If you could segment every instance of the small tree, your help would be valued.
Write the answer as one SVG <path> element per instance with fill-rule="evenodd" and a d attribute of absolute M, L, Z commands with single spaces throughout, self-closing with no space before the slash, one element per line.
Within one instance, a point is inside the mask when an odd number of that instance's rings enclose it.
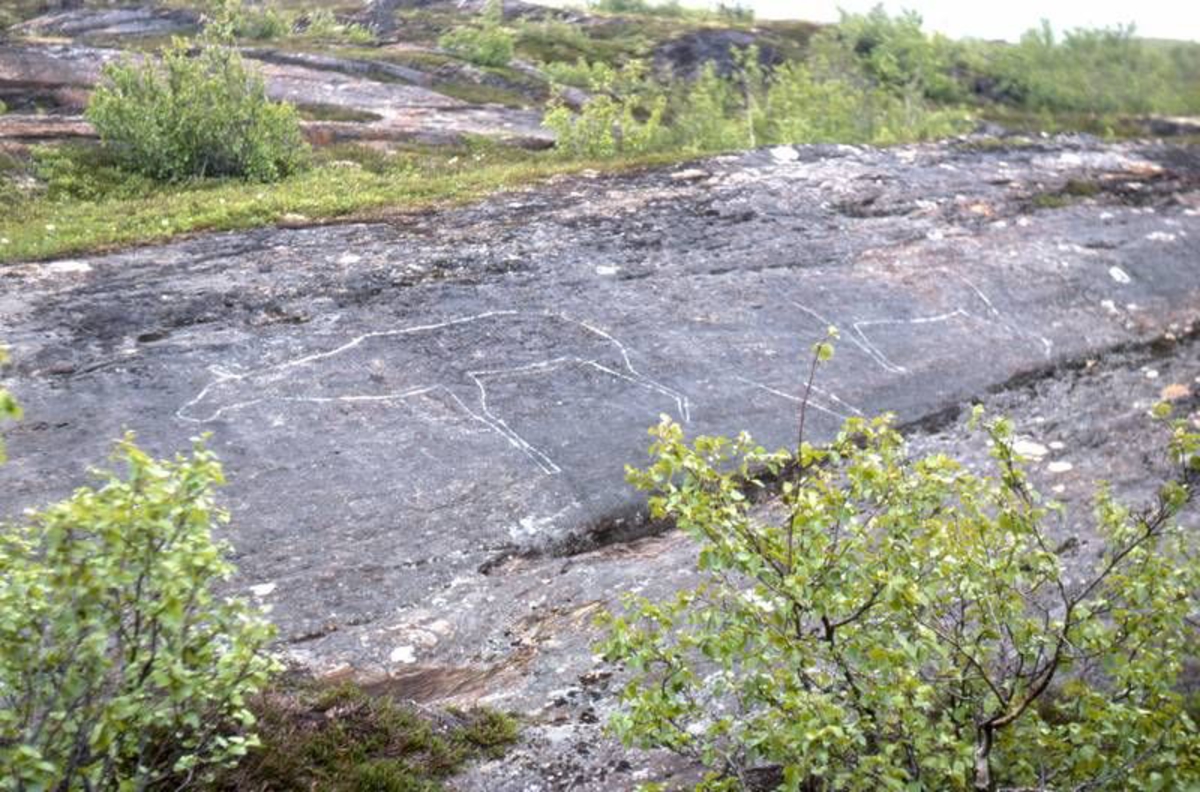
<path fill-rule="evenodd" d="M 632 60 L 619 69 L 598 62 L 587 67 L 590 96 L 578 113 L 572 111 L 557 94 L 543 120 L 543 125 L 555 134 L 557 151 L 566 156 L 605 157 L 649 152 L 660 148 L 668 142 L 663 121 L 668 101 L 647 79 L 647 66 L 642 60 Z"/>
<path fill-rule="evenodd" d="M 653 464 L 628 473 L 635 486 L 653 493 L 650 509 L 698 539 L 704 583 L 664 603 L 629 597 L 624 615 L 609 617 L 605 652 L 633 671 L 612 726 L 628 742 L 678 751 L 712 768 L 699 790 L 745 789 L 754 768 L 772 768 L 778 790 L 1183 789 L 1200 782 L 1200 734 L 1176 685 L 1196 634 L 1191 623 L 1200 576 L 1189 539 L 1172 522 L 1200 482 L 1200 437 L 1180 423 L 1172 425 L 1169 449 L 1177 470 L 1147 509 L 1130 510 L 1101 487 L 1094 512 L 1104 550 L 1083 569 L 1069 569 L 1044 529 L 1058 507 L 1041 499 L 1026 480 L 1007 420 L 982 420 L 997 468 L 992 475 L 976 475 L 943 454 L 912 460 L 889 418 L 849 420 L 829 446 L 815 447 L 804 440 L 804 408 L 796 450 L 768 453 L 747 438 L 701 437 L 686 445 L 680 427 L 666 419 L 654 431 Z M 770 507 L 754 496 L 778 485 L 778 500 Z M 816 360 L 828 359 L 833 348 L 822 343 Z"/>
<path fill-rule="evenodd" d="M 156 462 L 126 439 L 118 448 L 129 469 L 124 479 L 108 473 L 100 489 L 80 488 L 67 500 L 30 515 L 27 524 L 0 526 L 0 790 L 124 790 L 185 787 L 213 767 L 236 761 L 255 741 L 245 700 L 265 684 L 277 663 L 264 652 L 273 628 L 243 601 L 223 597 L 213 589 L 234 570 L 210 532 L 225 517 L 213 507 L 212 490 L 223 478 L 214 456 L 197 442 L 191 457 Z"/>
<path fill-rule="evenodd" d="M 438 42 L 440 47 L 464 59 L 481 66 L 502 67 L 508 65 L 514 56 L 515 40 L 513 33 L 503 27 L 503 8 L 499 0 L 489 0 L 482 11 L 477 24 L 456 28 L 441 36 Z"/>
<path fill-rule="evenodd" d="M 262 78 L 248 70 L 234 47 L 212 40 L 205 40 L 196 54 L 184 40 L 177 40 L 163 52 L 161 60 L 148 58 L 140 64 L 125 59 L 105 66 L 103 80 L 93 94 L 86 114 L 104 143 L 124 168 L 161 180 L 176 181 L 192 177 L 234 176 L 263 181 L 279 179 L 304 166 L 309 150 L 301 134 L 297 112 L 291 105 L 269 101 Z"/>

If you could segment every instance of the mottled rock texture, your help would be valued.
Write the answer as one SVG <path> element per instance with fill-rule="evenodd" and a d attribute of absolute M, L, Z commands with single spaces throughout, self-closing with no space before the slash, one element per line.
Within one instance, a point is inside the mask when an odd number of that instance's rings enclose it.
<path fill-rule="evenodd" d="M 911 426 L 917 446 L 975 454 L 959 440 L 957 411 L 977 397 L 998 404 L 1046 451 L 1037 468 L 1042 483 L 1084 501 L 1092 477 L 1107 476 L 1135 495 L 1154 479 L 1144 412 L 1169 384 L 1185 409 L 1193 410 L 1198 347 L 1187 339 L 1200 308 L 1200 160 L 1195 149 L 1062 138 L 1007 148 L 986 140 L 874 150 L 845 147 L 777 148 L 625 176 L 570 177 L 459 209 L 412 215 L 391 222 L 218 234 L 86 259 L 12 265 L 0 269 L 0 334 L 13 348 L 9 384 L 28 409 L 25 421 L 6 433 L 13 462 L 0 470 L 3 513 L 64 495 L 126 428 L 157 454 L 179 450 L 190 435 L 208 431 L 232 481 L 224 495 L 241 574 L 233 587 L 269 602 L 292 656 L 326 673 L 363 673 L 377 687 L 427 701 L 489 701 L 531 714 L 526 744 L 506 761 L 478 768 L 462 784 L 468 789 L 627 789 L 641 776 L 674 772 L 662 758 L 623 753 L 598 737 L 613 677 L 590 656 L 590 619 L 622 591 L 666 592 L 691 580 L 691 547 L 675 533 L 627 542 L 650 532 L 622 467 L 645 460 L 646 428 L 663 413 L 685 423 L 688 433 L 749 431 L 770 447 L 792 442 L 797 390 L 808 347 L 832 323 L 842 329 L 838 358 L 819 382 L 809 419 L 816 436 L 829 435 L 844 416 L 890 410 Z M 1062 536 L 1088 552 L 1086 528 L 1066 523 Z"/>

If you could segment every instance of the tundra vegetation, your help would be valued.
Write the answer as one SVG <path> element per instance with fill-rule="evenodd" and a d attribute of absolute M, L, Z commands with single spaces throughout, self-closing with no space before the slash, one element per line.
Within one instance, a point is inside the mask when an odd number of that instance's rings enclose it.
<path fill-rule="evenodd" d="M 1053 546 L 1047 527 L 1060 510 L 1029 485 L 1007 421 L 979 416 L 975 425 L 991 448 L 995 470 L 980 474 L 942 455 L 913 460 L 889 418 L 852 419 L 827 446 L 806 441 L 802 408 L 795 449 L 768 452 L 745 437 L 686 440 L 669 420 L 654 428 L 653 464 L 630 472 L 631 483 L 652 494 L 651 509 L 697 538 L 705 583 L 665 603 L 634 599 L 609 619 L 605 653 L 633 672 L 612 727 L 632 744 L 676 750 L 711 769 L 702 791 L 742 789 L 765 771 L 781 789 L 1179 789 L 1200 783 L 1200 735 L 1180 679 L 1195 653 L 1195 595 L 1200 578 L 1193 542 L 1174 523 L 1200 479 L 1200 435 L 1160 412 L 1174 473 L 1146 508 L 1127 507 L 1101 486 L 1093 520 L 1105 552 L 1077 569 Z M 426 63 L 515 82 L 536 71 L 536 96 L 504 94 L 543 108 L 558 146 L 538 153 L 471 138 L 452 146 L 320 146 L 311 151 L 301 137 L 299 109 L 273 102 L 235 47 L 261 41 L 348 57 L 387 59 L 373 31 L 330 10 L 214 0 L 199 35 L 108 67 L 87 111 L 101 143 L 34 147 L 26 160 L 0 153 L 0 261 L 47 257 L 188 232 L 357 215 L 473 198 L 491 191 L 582 168 L 625 168 L 768 144 L 829 142 L 885 145 L 955 135 L 988 118 L 1037 130 L 1072 128 L 1115 134 L 1130 116 L 1200 112 L 1200 46 L 1144 41 L 1127 28 L 1058 34 L 1043 25 L 1014 45 L 955 41 L 927 33 L 913 14 L 846 15 L 833 26 L 759 25 L 737 4 L 702 13 L 646 0 L 597 0 L 589 8 L 604 24 L 506 19 L 497 3 L 472 20 L 415 8 L 405 20 L 426 39 Z M 515 721 L 487 711 L 429 717 L 352 689 L 324 689 L 281 676 L 265 615 L 224 588 L 234 570 L 218 537 L 226 517 L 214 504 L 222 469 L 201 441 L 176 459 L 156 460 L 126 438 L 116 449 L 125 470 L 0 529 L 0 789 L 436 789 L 466 760 L 491 756 L 515 739 Z M 757 42 L 685 79 L 653 66 L 657 44 L 716 26 L 753 32 Z M 0 389 L 0 421 L 21 417 L 16 400 Z M 813 371 L 833 354 L 827 340 L 816 347 Z M 24 16 L 19 3 L 0 12 L 6 24 Z"/>
<path fill-rule="evenodd" d="M 200 439 L 190 455 L 156 461 L 126 437 L 116 448 L 125 473 L 99 472 L 100 486 L 80 488 L 63 501 L 29 513 L 20 524 L 0 524 L 0 789 L 12 792 L 151 789 L 270 790 L 440 790 L 442 779 L 472 759 L 495 756 L 516 739 L 517 721 L 495 711 L 450 712 L 436 720 L 386 699 L 373 698 L 351 685 L 325 686 L 292 674 L 280 676 L 281 664 L 268 649 L 275 632 L 263 612 L 223 589 L 234 572 L 226 545 L 214 537 L 229 517 L 215 506 L 214 489 L 223 483 L 222 467 Z M 11 394 L 0 388 L 0 421 L 20 419 L 20 409 Z"/>
<path fill-rule="evenodd" d="M 255 181 L 275 181 L 303 168 L 309 149 L 301 135 L 295 107 L 268 100 L 263 79 L 248 71 L 236 49 L 220 41 L 204 39 L 195 55 L 188 43 L 178 39 L 163 51 L 160 59 L 137 64 L 122 61 L 106 66 L 103 80 L 92 95 L 86 113 L 116 167 L 166 183 L 195 178 L 237 177 Z"/>
<path fill-rule="evenodd" d="M 631 744 L 675 750 L 711 769 L 696 790 L 741 790 L 766 777 L 780 790 L 1191 789 L 1200 781 L 1200 733 L 1180 679 L 1196 650 L 1195 616 L 1200 572 L 1195 540 L 1173 522 L 1200 482 L 1200 435 L 1160 407 L 1173 472 L 1145 508 L 1125 506 L 1102 485 L 1095 497 L 1094 528 L 1103 550 L 1073 563 L 1054 545 L 1049 528 L 1062 509 L 1033 490 L 1015 448 L 1011 423 L 976 412 L 972 423 L 989 445 L 994 470 L 979 473 L 942 454 L 912 459 L 889 417 L 848 420 L 831 443 L 818 447 L 805 440 L 803 405 L 796 448 L 769 452 L 747 438 L 700 437 L 686 443 L 680 426 L 666 419 L 653 430 L 652 464 L 628 471 L 631 483 L 650 493 L 653 516 L 671 521 L 698 541 L 702 583 L 664 602 L 628 597 L 623 613 L 607 615 L 606 655 L 632 671 L 612 728 Z M 820 361 L 833 355 L 825 341 L 815 351 Z"/>
<path fill-rule="evenodd" d="M 706 12 L 643 0 L 593 0 L 590 24 L 506 16 L 495 2 L 474 17 L 434 7 L 399 10 L 399 34 L 411 48 L 386 48 L 365 25 L 324 4 L 314 10 L 290 1 L 197 0 L 206 23 L 196 37 L 164 46 L 145 66 L 129 62 L 111 66 L 87 113 L 101 132 L 102 145 L 36 146 L 29 157 L 0 156 L 0 195 L 13 207 L 0 222 L 0 261 L 34 259 L 159 239 L 185 232 L 373 214 L 471 198 L 499 189 L 582 169 L 619 169 L 768 144 L 828 142 L 884 145 L 957 135 L 988 119 L 1027 133 L 1075 129 L 1109 135 L 1135 132 L 1138 116 L 1200 112 L 1200 45 L 1143 40 L 1130 28 L 1057 32 L 1042 25 L 1015 44 L 952 40 L 927 32 L 915 14 L 845 14 L 839 23 L 823 27 L 799 22 L 757 22 L 741 6 L 726 4 Z M 384 151 L 353 143 L 319 147 L 311 155 L 297 130 L 297 116 L 351 122 L 364 120 L 309 107 L 296 110 L 264 100 L 260 79 L 232 48 L 268 41 L 277 48 L 408 65 L 441 75 L 434 87 L 462 99 L 541 109 L 560 143 L 553 151 L 530 151 L 467 139 L 452 145 L 393 144 Z M 714 31 L 732 31 L 755 42 L 688 76 L 676 76 L 653 57 L 662 43 Z M 10 15 L 12 23 L 32 13 L 37 3 L 19 3 Z"/>

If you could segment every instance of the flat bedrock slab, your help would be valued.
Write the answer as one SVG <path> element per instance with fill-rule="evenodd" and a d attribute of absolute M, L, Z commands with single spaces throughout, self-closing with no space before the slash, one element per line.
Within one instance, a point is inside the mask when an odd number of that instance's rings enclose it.
<path fill-rule="evenodd" d="M 986 151 L 946 144 L 877 150 L 846 147 L 779 148 L 628 176 L 568 178 L 459 209 L 413 216 L 389 223 L 217 234 L 111 255 L 0 268 L 0 332 L 16 360 L 7 382 L 26 406 L 26 419 L 7 433 L 13 461 L 0 470 L 1 513 L 67 494 L 126 428 L 158 454 L 181 449 L 190 435 L 210 431 L 232 482 L 226 492 L 242 590 L 263 592 L 288 640 L 319 655 L 376 659 L 355 638 L 414 608 L 451 599 L 482 565 L 524 549 L 572 550 L 641 532 L 637 497 L 623 482 L 623 466 L 646 459 L 646 429 L 663 413 L 685 423 L 688 433 L 750 431 L 768 446 L 792 442 L 796 387 L 811 344 L 832 323 L 843 330 L 837 362 L 824 377 L 809 421 L 815 436 L 828 435 L 844 416 L 894 409 L 904 421 L 927 417 L 1025 373 L 1186 328 L 1200 309 L 1200 169 L 1194 149 L 1062 139 L 1031 147 Z M 1063 194 L 1051 209 L 1034 196 Z M 1095 185 L 1093 197 L 1077 197 L 1080 183 Z"/>
<path fill-rule="evenodd" d="M 197 12 L 186 9 L 131 5 L 117 8 L 77 8 L 45 14 L 12 27 L 8 32 L 23 36 L 52 37 L 67 37 L 78 40 L 132 38 L 150 36 L 180 35 L 193 32 L 199 28 L 201 19 Z"/>

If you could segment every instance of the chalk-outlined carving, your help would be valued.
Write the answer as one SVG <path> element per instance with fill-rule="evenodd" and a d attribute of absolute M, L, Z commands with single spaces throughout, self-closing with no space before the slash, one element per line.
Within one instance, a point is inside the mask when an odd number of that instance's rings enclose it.
<path fill-rule="evenodd" d="M 545 373 L 570 365 L 588 366 L 610 376 L 646 388 L 672 400 L 682 422 L 691 420 L 687 396 L 641 373 L 631 362 L 629 350 L 614 336 L 590 324 L 557 313 L 496 310 L 439 322 L 361 334 L 334 348 L 255 369 L 243 370 L 210 365 L 214 379 L 175 413 L 178 419 L 194 423 L 209 423 L 238 410 L 267 402 L 338 403 L 392 402 L 437 391 L 446 395 L 467 415 L 501 435 L 511 445 L 529 457 L 545 474 L 556 474 L 562 469 L 544 452 L 528 442 L 489 407 L 487 380 Z M 404 371 L 369 371 L 362 361 L 350 366 L 322 366 L 353 351 L 367 353 L 369 344 L 407 343 L 419 348 L 406 350 Z"/>
<path fill-rule="evenodd" d="M 996 325 L 1013 337 L 1039 343 L 1047 360 L 1052 357 L 1053 343 L 1045 337 L 1013 325 L 977 285 L 959 273 L 938 271 L 932 274 L 956 279 L 970 290 L 977 305 L 968 306 L 951 304 L 944 312 L 908 317 L 860 318 L 852 314 L 849 318 L 839 315 L 835 309 L 823 312 L 795 300 L 787 300 L 789 304 L 820 324 L 822 329 L 832 326 L 840 330 L 842 339 L 864 354 L 870 361 L 888 374 L 902 376 L 912 374 L 908 368 L 891 359 L 874 340 L 880 329 L 890 326 L 935 326 L 959 318 L 985 325 Z M 854 416 L 863 417 L 863 411 L 829 390 L 813 385 L 807 399 L 807 406 L 841 421 Z M 804 401 L 801 395 L 790 393 L 762 382 L 735 374 L 735 380 L 796 404 Z"/>
<path fill-rule="evenodd" d="M 832 392 L 814 384 L 809 386 L 811 391 L 807 399 L 807 407 L 817 410 L 831 416 L 839 421 L 843 421 L 853 416 L 860 417 L 865 415 L 860 409 L 842 399 Z M 739 375 L 735 378 L 741 382 L 776 396 L 798 404 L 806 402 L 802 395 L 792 394 L 766 384 Z"/>
<path fill-rule="evenodd" d="M 969 310 L 961 305 L 939 314 L 900 318 L 853 319 L 843 324 L 829 318 L 811 307 L 792 300 L 792 305 L 827 326 L 836 326 L 844 330 L 843 338 L 861 351 L 886 372 L 901 375 L 910 373 L 908 368 L 890 359 L 871 338 L 871 329 L 892 326 L 915 326 L 940 324 L 959 318 L 976 321 L 982 324 L 995 324 L 1014 336 L 1035 340 L 1040 344 L 1047 359 L 1052 355 L 1053 343 L 1047 338 L 1013 326 L 997 308 L 988 296 L 971 281 L 958 273 L 947 273 L 967 286 L 983 306 L 983 310 Z"/>

